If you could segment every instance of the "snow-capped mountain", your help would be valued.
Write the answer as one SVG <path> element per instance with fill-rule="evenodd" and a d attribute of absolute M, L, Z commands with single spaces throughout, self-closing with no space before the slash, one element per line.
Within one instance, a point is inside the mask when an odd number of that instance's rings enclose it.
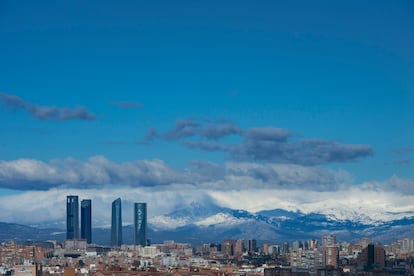
<path fill-rule="evenodd" d="M 414 238 L 414 212 L 391 212 L 383 218 L 370 216 L 366 214 L 340 208 L 336 209 L 325 209 L 318 212 L 305 213 L 298 210 L 294 211 L 280 209 L 266 210 L 254 213 L 243 210 L 236 210 L 219 206 L 210 201 L 204 202 L 194 202 L 168 214 L 148 218 L 148 237 L 154 244 L 168 240 L 174 240 L 182 242 L 188 242 L 194 245 L 206 243 L 219 243 L 228 238 L 241 239 L 255 239 L 259 242 L 266 242 L 279 243 L 285 241 L 312 239 L 320 239 L 323 234 L 335 234 L 338 240 L 354 241 L 366 236 L 383 243 L 388 243 L 404 237 Z M 0 240 L 15 239 L 48 239 L 63 240 L 65 236 L 63 228 L 44 228 L 29 227 L 13 224 L 0 224 Z M 93 242 L 105 245 L 109 244 L 110 228 L 93 228 Z M 133 243 L 133 226 L 129 225 L 124 227 L 124 243 Z"/>
<path fill-rule="evenodd" d="M 249 219 L 254 219 L 252 215 L 245 211 L 226 208 L 210 203 L 202 202 L 192 202 L 187 206 L 166 215 L 158 216 L 151 218 L 149 222 L 154 229 L 174 229 L 181 227 L 192 225 L 203 227 L 207 227 L 213 225 L 232 226 L 240 224 L 247 221 Z"/>
<path fill-rule="evenodd" d="M 289 211 L 281 209 L 269 210 L 252 213 L 242 210 L 236 210 L 220 207 L 214 204 L 193 203 L 186 207 L 166 215 L 154 217 L 148 222 L 156 232 L 185 233 L 185 236 L 194 240 L 204 240 L 208 238 L 210 242 L 223 240 L 230 237 L 244 239 L 254 238 L 262 241 L 289 240 L 315 238 L 319 239 L 324 234 L 330 233 L 337 235 L 339 239 L 350 240 L 356 240 L 364 236 L 380 239 L 384 242 L 394 240 L 399 237 L 414 237 L 414 212 L 389 213 L 382 218 L 375 217 L 342 208 L 321 210 L 321 212 L 304 213 L 299 211 Z"/>
<path fill-rule="evenodd" d="M 387 222 L 403 219 L 407 217 L 414 217 L 414 211 L 390 211 L 386 207 L 380 206 L 374 210 L 369 210 L 362 208 L 351 208 L 346 205 L 336 204 L 335 207 L 323 208 L 323 206 L 313 209 L 312 213 L 316 213 L 325 215 L 328 218 L 332 220 L 345 221 L 351 221 L 368 225 L 380 225 Z"/>

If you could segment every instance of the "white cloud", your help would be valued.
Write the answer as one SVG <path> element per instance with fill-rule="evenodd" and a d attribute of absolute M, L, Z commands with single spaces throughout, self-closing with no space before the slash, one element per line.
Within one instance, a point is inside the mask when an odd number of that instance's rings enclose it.
<path fill-rule="evenodd" d="M 193 161 L 188 168 L 184 169 L 173 168 L 161 160 L 139 160 L 131 162 L 115 163 L 102 156 L 93 156 L 84 162 L 71 158 L 52 160 L 48 162 L 32 159 L 20 159 L 9 161 L 0 161 L 0 187 L 19 190 L 46 190 L 54 188 L 71 188 L 88 189 L 108 186 L 117 187 L 127 186 L 132 187 L 164 186 L 182 184 L 192 185 L 201 188 L 208 188 L 214 185 L 219 189 L 278 187 L 289 188 L 305 187 L 318 190 L 341 189 L 343 185 L 348 185 L 351 178 L 346 172 L 325 169 L 320 167 L 311 167 L 289 164 L 259 164 L 246 162 L 242 163 L 238 162 L 228 163 L 223 166 L 209 162 Z"/>
<path fill-rule="evenodd" d="M 66 213 L 66 195 L 79 195 L 79 202 L 83 199 L 92 199 L 92 209 L 93 221 L 95 226 L 110 226 L 111 206 L 112 201 L 119 197 L 122 199 L 123 218 L 124 224 L 131 224 L 133 220 L 133 202 L 147 202 L 148 206 L 148 215 L 151 217 L 169 213 L 174 210 L 181 207 L 200 200 L 205 196 L 205 192 L 198 190 L 172 186 L 167 190 L 158 190 L 154 187 L 134 188 L 125 188 L 81 189 L 53 189 L 46 191 L 28 191 L 17 194 L 1 196 L 0 205 L 0 221 L 30 224 L 47 224 L 59 222 L 61 227 L 65 225 Z"/>
<path fill-rule="evenodd" d="M 340 219 L 360 219 L 370 222 L 400 218 L 407 212 L 414 210 L 414 194 L 403 194 L 397 190 L 392 192 L 386 189 L 380 189 L 380 183 L 375 183 L 375 189 L 371 189 L 372 185 L 368 182 L 358 186 L 351 186 L 340 190 L 324 191 L 311 191 L 302 189 L 260 188 L 247 189 L 217 190 L 214 185 L 200 189 L 190 185 L 172 185 L 167 187 L 119 188 L 87 189 L 53 189 L 45 191 L 28 191 L 18 194 L 2 196 L 0 203 L 0 221 L 36 224 L 59 222 L 61 227 L 65 225 L 66 195 L 74 194 L 79 195 L 79 199 L 91 198 L 93 203 L 93 220 L 95 226 L 110 226 L 111 202 L 118 197 L 121 197 L 123 204 L 123 217 L 125 224 L 132 224 L 132 208 L 133 202 L 148 202 L 149 220 L 156 224 L 155 218 L 187 206 L 192 202 L 212 201 L 221 206 L 254 212 L 279 208 L 294 211 L 299 210 L 305 213 L 316 212 L 334 216 Z M 400 180 L 404 182 L 408 180 Z"/>
<path fill-rule="evenodd" d="M 339 218 L 363 218 L 367 220 L 390 219 L 396 217 L 395 213 L 402 213 L 414 210 L 414 181 L 394 176 L 383 182 L 366 182 L 359 185 L 352 184 L 352 177 L 347 171 L 287 164 L 266 164 L 229 162 L 223 166 L 207 162 L 192 162 L 187 169 L 175 169 L 160 160 L 140 160 L 132 162 L 115 163 L 102 156 L 94 156 L 84 162 L 70 158 L 47 162 L 31 159 L 21 159 L 9 161 L 0 161 L 0 188 L 20 190 L 17 194 L 6 193 L 0 199 L 0 221 L 36 224 L 59 221 L 64 227 L 65 221 L 66 195 L 75 194 L 81 198 L 92 198 L 94 225 L 109 226 L 111 202 L 118 197 L 122 197 L 125 223 L 132 223 L 132 202 L 147 202 L 150 218 L 167 214 L 192 202 L 215 202 L 220 206 L 246 210 L 252 212 L 280 208 L 294 211 L 299 210 L 306 213 L 317 212 L 335 216 Z"/>
<path fill-rule="evenodd" d="M 177 182 L 186 182 L 189 176 L 184 171 L 176 170 L 170 167 L 161 160 L 141 160 L 133 162 L 117 163 L 111 161 L 102 156 L 94 156 L 84 162 L 71 158 L 67 158 L 62 160 L 56 159 L 48 162 L 32 159 L 21 159 L 9 161 L 0 161 L 0 187 L 21 190 L 45 190 L 58 187 L 95 188 L 107 185 L 122 186 L 136 186 L 134 187 L 161 185 Z"/>

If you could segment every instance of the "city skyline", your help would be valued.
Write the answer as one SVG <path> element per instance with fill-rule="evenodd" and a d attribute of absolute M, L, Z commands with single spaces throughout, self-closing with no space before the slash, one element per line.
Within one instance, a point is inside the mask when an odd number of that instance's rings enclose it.
<path fill-rule="evenodd" d="M 19 275 L 23 274 L 40 275 L 49 273 L 58 275 L 71 274 L 77 269 L 83 269 L 83 274 L 100 275 L 123 275 L 138 268 L 143 270 L 151 267 L 157 275 L 171 275 L 171 267 L 175 268 L 174 275 L 212 275 L 225 273 L 269 276 L 276 275 L 368 275 L 374 274 L 389 275 L 411 275 L 414 271 L 413 263 L 414 245 L 414 239 L 402 239 L 395 241 L 390 245 L 382 245 L 378 243 L 374 243 L 368 238 L 363 238 L 355 242 L 349 242 L 345 241 L 326 246 L 319 246 L 317 240 L 294 241 L 291 248 L 288 242 L 278 243 L 265 243 L 257 247 L 246 246 L 248 242 L 254 244 L 254 240 L 248 240 L 227 238 L 219 243 L 207 243 L 194 247 L 190 244 L 169 240 L 146 247 L 124 246 L 120 248 L 112 248 L 96 245 L 89 247 L 83 242 L 65 241 L 65 248 L 55 248 L 52 241 L 38 242 L 28 241 L 20 245 L 13 240 L 0 244 L 0 257 L 4 260 L 1 268 L 2 274 L 9 274 L 15 271 Z M 116 263 L 116 271 L 113 266 L 99 264 L 111 262 Z M 62 263 L 68 263 L 68 267 L 63 267 Z M 72 262 L 75 258 L 79 262 Z M 129 258 L 126 262 L 125 255 Z"/>
<path fill-rule="evenodd" d="M 92 244 L 92 229 L 94 225 L 92 223 L 92 199 L 82 199 L 80 207 L 80 236 L 79 233 L 79 197 L 75 195 L 68 195 L 66 207 L 67 211 L 66 220 L 66 228 L 67 230 L 66 239 L 69 240 L 85 239 L 88 244 Z M 147 203 L 139 202 L 141 203 L 134 203 L 133 207 L 134 225 L 134 230 L 133 237 L 135 246 L 136 245 L 146 246 L 148 244 L 147 233 Z M 122 201 L 120 197 L 112 201 L 111 214 L 111 246 L 118 246 L 122 245 L 123 241 L 122 206 Z"/>
<path fill-rule="evenodd" d="M 130 211 L 136 201 L 152 203 L 147 215 L 148 224 L 167 214 L 194 204 L 244 210 L 252 213 L 274 209 L 334 215 L 339 219 L 364 220 L 374 223 L 414 215 L 414 84 L 413 80 L 414 64 L 414 4 L 410 1 L 363 3 L 353 0 L 342 3 L 297 0 L 287 3 L 237 1 L 211 1 L 203 3 L 189 1 L 146 3 L 82 2 L 58 3 L 48 0 L 41 3 L 2 1 L 0 5 L 0 62 L 5 65 L 0 68 L 0 221 L 33 225 L 64 225 L 66 195 L 74 194 L 93 201 L 92 225 L 110 228 L 111 215 L 106 206 L 115 198 L 122 198 L 124 225 L 135 224 Z"/>

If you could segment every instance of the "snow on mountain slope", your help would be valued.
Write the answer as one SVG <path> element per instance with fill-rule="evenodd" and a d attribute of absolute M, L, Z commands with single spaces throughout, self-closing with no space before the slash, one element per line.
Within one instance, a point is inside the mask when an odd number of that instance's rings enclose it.
<path fill-rule="evenodd" d="M 224 216 L 232 211 L 230 209 L 221 207 L 215 204 L 209 200 L 205 200 L 200 202 L 192 202 L 188 205 L 184 207 L 165 215 L 156 216 L 149 219 L 149 223 L 153 229 L 174 229 L 190 225 L 202 225 L 206 224 L 208 225 L 212 224 L 221 223 L 229 220 L 231 216 Z"/>
<path fill-rule="evenodd" d="M 187 215 L 179 216 L 177 212 L 175 212 L 173 217 L 167 216 L 169 215 L 157 216 L 149 219 L 149 223 L 153 229 L 173 229 L 190 225 L 196 225 L 200 227 L 206 227 L 212 225 L 220 225 L 233 226 L 247 221 L 247 218 L 237 217 L 230 213 L 222 212 L 217 213 L 206 217 L 202 215 L 198 216 L 189 216 Z"/>
<path fill-rule="evenodd" d="M 230 214 L 226 213 L 219 213 L 200 220 L 194 223 L 195 225 L 200 226 L 204 226 L 204 227 L 212 225 L 220 225 L 233 226 L 246 222 L 247 220 L 243 218 L 237 218 Z"/>
<path fill-rule="evenodd" d="M 376 210 L 372 210 L 360 208 L 356 209 L 352 209 L 347 206 L 338 205 L 333 208 L 322 208 L 316 209 L 312 212 L 324 215 L 329 219 L 339 221 L 350 221 L 359 223 L 367 225 L 380 225 L 386 222 L 388 222 L 414 216 L 414 212 L 412 211 L 392 212 L 383 207 L 379 206 Z"/>
<path fill-rule="evenodd" d="M 391 242 L 403 237 L 414 238 L 414 214 L 410 212 L 388 212 L 389 218 L 400 218 L 387 221 L 381 218 L 371 217 L 366 213 L 346 209 L 346 206 L 338 206 L 338 208 L 321 208 L 319 212 L 306 213 L 299 210 L 292 211 L 280 209 L 269 210 L 253 213 L 243 210 L 236 210 L 228 208 L 223 208 L 210 202 L 210 204 L 196 203 L 184 206 L 168 214 L 148 218 L 149 234 L 154 242 L 171 239 L 199 244 L 211 242 L 219 242 L 230 237 L 237 239 L 249 239 L 254 238 L 262 242 L 289 241 L 307 239 L 318 239 L 326 233 L 337 235 L 338 240 L 345 240 L 352 241 L 368 236 L 380 242 Z M 109 244 L 109 228 L 94 228 L 94 243 Z M 64 231 L 53 229 L 51 231 L 41 230 L 50 239 L 64 239 Z M 11 225 L 5 225 L 1 232 L 3 240 L 14 237 L 15 231 L 10 229 Z M 39 238 L 39 229 L 30 229 L 27 233 L 21 230 L 21 238 Z M 133 226 L 124 226 L 126 233 L 132 233 Z"/>
<path fill-rule="evenodd" d="M 349 240 L 356 240 L 367 235 L 372 238 L 380 237 L 382 242 L 389 241 L 401 237 L 414 237 L 413 224 L 414 226 L 414 212 L 406 211 L 399 212 L 393 209 L 387 210 L 386 206 L 380 206 L 376 212 L 370 209 L 359 208 L 357 203 L 352 207 L 338 204 L 333 207 L 332 202 L 323 202 L 317 206 L 304 205 L 300 206 L 296 210 L 292 209 L 288 210 L 280 209 L 268 210 L 252 213 L 245 210 L 237 210 L 218 206 L 215 202 L 210 201 L 206 202 L 194 202 L 168 214 L 149 218 L 149 226 L 161 236 L 165 235 L 179 239 L 199 240 L 203 242 L 210 241 L 218 241 L 230 237 L 241 239 L 255 238 L 262 241 L 287 240 L 318 238 L 327 233 L 337 235 L 338 239 Z"/>
<path fill-rule="evenodd" d="M 192 220 L 190 218 L 186 217 L 178 217 L 174 218 L 163 215 L 162 216 L 158 216 L 150 218 L 149 219 L 148 221 L 152 228 L 157 230 L 160 229 L 165 229 L 163 230 L 170 229 L 176 229 L 176 228 L 185 226 L 189 224 L 191 224 Z"/>
<path fill-rule="evenodd" d="M 296 211 L 305 214 L 320 214 L 324 215 L 329 219 L 339 221 L 350 221 L 370 225 L 381 225 L 382 223 L 414 216 L 414 212 L 412 207 L 408 208 L 406 205 L 402 206 L 392 206 L 383 202 L 385 202 L 381 197 L 376 200 L 362 200 L 356 197 L 354 198 L 342 203 L 336 198 L 329 198 L 316 202 L 303 203 L 297 207 Z M 292 214 L 292 209 L 287 213 Z"/>

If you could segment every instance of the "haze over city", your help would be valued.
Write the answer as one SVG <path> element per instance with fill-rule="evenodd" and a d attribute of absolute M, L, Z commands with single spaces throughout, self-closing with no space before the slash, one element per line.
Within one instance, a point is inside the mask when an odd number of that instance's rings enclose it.
<path fill-rule="evenodd" d="M 276 209 L 309 213 L 333 214 L 339 219 L 361 219 L 374 223 L 414 215 L 414 3 L 410 1 L 284 1 L 125 1 L 69 1 L 0 1 L 0 165 L 0 221 L 36 225 L 65 224 L 66 196 L 72 194 L 92 200 L 93 224 L 97 227 L 110 225 L 112 200 L 122 198 L 124 224 L 133 224 L 132 207 L 134 202 L 146 202 L 148 206 L 148 222 L 154 224 L 164 215 L 195 202 L 255 212 Z"/>

